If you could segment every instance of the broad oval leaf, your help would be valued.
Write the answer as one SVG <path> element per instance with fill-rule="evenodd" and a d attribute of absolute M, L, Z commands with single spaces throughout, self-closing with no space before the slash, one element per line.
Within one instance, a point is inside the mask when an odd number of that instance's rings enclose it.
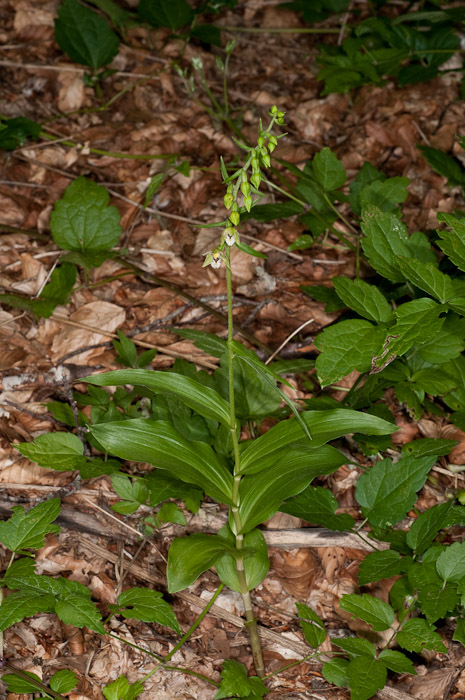
<path fill-rule="evenodd" d="M 152 590 L 147 588 L 132 588 L 125 591 L 118 596 L 118 605 L 113 605 L 111 609 L 127 618 L 140 620 L 147 622 L 155 622 L 160 625 L 168 626 L 181 635 L 182 631 L 171 607 L 163 598 L 161 592 Z"/>
<path fill-rule="evenodd" d="M 440 635 L 436 632 L 434 627 L 428 623 L 425 619 L 416 618 L 407 620 L 404 624 L 402 628 L 397 634 L 396 638 L 399 645 L 406 650 L 419 653 L 425 649 L 436 651 L 442 653 L 447 653 L 447 649 L 442 640 Z"/>
<path fill-rule="evenodd" d="M 254 529 L 244 536 L 243 544 L 244 548 L 253 550 L 253 554 L 244 556 L 244 571 L 249 592 L 261 583 L 267 574 L 270 566 L 268 555 L 268 548 L 263 534 L 259 529 Z M 235 558 L 232 554 L 225 553 L 216 561 L 215 565 L 218 575 L 222 582 L 232 590 L 240 593 L 241 591 L 236 569 Z M 225 537 L 231 548 L 235 548 L 235 538 L 230 529 L 225 527 L 220 532 L 220 536 Z"/>
<path fill-rule="evenodd" d="M 349 307 L 368 320 L 380 323 L 388 322 L 392 316 L 392 310 L 388 302 L 384 296 L 375 285 L 369 284 L 359 279 L 352 280 L 346 277 L 334 277 L 333 283 L 337 293 L 341 300 Z"/>
<path fill-rule="evenodd" d="M 205 443 L 187 441 L 168 421 L 153 421 L 149 419 L 133 419 L 127 421 L 94 425 L 90 428 L 91 432 L 106 451 L 124 459 L 146 462 L 159 468 L 167 470 L 174 476 L 183 481 L 199 486 L 209 495 L 217 501 L 233 506 L 232 497 L 233 477 L 224 463 L 220 462 L 212 448 Z"/>
<path fill-rule="evenodd" d="M 387 676 L 386 666 L 380 661 L 366 657 L 358 657 L 350 661 L 347 671 L 351 693 L 351 700 L 368 700 L 374 696 L 378 690 L 385 687 Z"/>
<path fill-rule="evenodd" d="M 86 377 L 82 380 L 98 386 L 119 386 L 128 384 L 144 386 L 154 392 L 172 394 L 184 402 L 187 406 L 203 416 L 220 422 L 231 428 L 229 404 L 214 390 L 189 377 L 177 373 L 136 369 L 113 371 L 98 375 Z"/>
<path fill-rule="evenodd" d="M 313 172 L 318 183 L 325 191 L 329 191 L 337 189 L 343 186 L 346 180 L 346 172 L 342 163 L 335 154 L 329 147 L 324 147 L 321 151 L 314 156 L 312 163 Z"/>
<path fill-rule="evenodd" d="M 212 567 L 222 554 L 232 549 L 227 540 L 217 535 L 194 534 L 183 538 L 176 538 L 171 545 L 168 556 L 167 576 L 169 593 L 173 593 L 183 590 L 196 581 L 200 574 Z"/>
<path fill-rule="evenodd" d="M 340 603 L 340 607 L 344 610 L 363 620 L 372 626 L 375 631 L 383 631 L 391 627 L 394 621 L 395 615 L 393 608 L 379 599 L 367 594 L 358 595 L 354 594 L 342 595 Z"/>
<path fill-rule="evenodd" d="M 44 545 L 44 538 L 47 533 L 56 533 L 60 531 L 60 527 L 52 523 L 59 516 L 61 505 L 60 499 L 54 498 L 39 504 L 26 513 L 23 506 L 17 506 L 13 507 L 13 514 L 8 521 L 0 522 L 0 542 L 7 548 L 13 552 L 21 552 L 25 549 L 38 549 Z"/>
<path fill-rule="evenodd" d="M 461 581 L 465 576 L 465 542 L 454 542 L 453 544 L 449 545 L 445 551 L 441 553 L 437 560 L 436 565 L 437 571 L 444 581 L 457 582 Z"/>
<path fill-rule="evenodd" d="M 312 436 L 312 441 L 308 444 L 312 448 L 320 447 L 329 441 L 350 433 L 357 432 L 370 435 L 379 435 L 390 434 L 396 430 L 396 426 L 375 416 L 347 409 L 335 409 L 324 411 L 308 411 L 300 414 L 300 418 L 304 421 Z M 272 465 L 276 460 L 276 452 L 296 441 L 303 439 L 305 435 L 300 423 L 293 418 L 279 423 L 262 436 L 252 442 L 245 445 L 241 455 L 241 473 L 255 473 Z"/>
<path fill-rule="evenodd" d="M 314 610 L 307 606 L 301 603 L 296 603 L 299 619 L 305 639 L 310 646 L 316 649 L 326 640 L 326 631 L 324 623 Z"/>
<path fill-rule="evenodd" d="M 54 469 L 61 471 L 67 471 L 74 470 L 85 461 L 83 444 L 77 436 L 69 432 L 56 432 L 38 436 L 32 442 L 15 445 L 16 449 L 25 457 L 45 468 Z"/>

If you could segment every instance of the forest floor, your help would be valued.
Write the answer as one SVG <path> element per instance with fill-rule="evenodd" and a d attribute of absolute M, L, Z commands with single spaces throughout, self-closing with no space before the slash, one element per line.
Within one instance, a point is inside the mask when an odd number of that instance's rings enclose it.
<path fill-rule="evenodd" d="M 118 328 L 137 342 L 160 349 L 151 367 L 168 368 L 176 356 L 211 365 L 216 361 L 170 330 L 186 327 L 226 336 L 225 322 L 197 304 L 195 299 L 226 313 L 225 271 L 202 267 L 203 255 L 218 238 L 218 230 L 203 226 L 224 217 L 220 156 L 228 163 L 239 153 L 227 125 L 213 118 L 188 94 L 172 63 L 183 53 L 182 65 L 189 67 L 193 58 L 201 56 L 211 92 L 221 99 L 224 84 L 214 61 L 220 50 L 170 37 L 167 31 L 132 30 L 113 63 L 114 74 L 102 81 L 102 99 L 83 82 L 83 69 L 66 58 L 54 41 L 55 0 L 4 0 L 0 9 L 1 115 L 44 122 L 56 142 L 34 142 L 1 155 L 0 194 L 0 284 L 4 292 L 37 296 L 61 253 L 50 237 L 49 218 L 55 202 L 77 176 L 83 175 L 105 186 L 122 217 L 123 234 L 120 245 L 135 267 L 131 270 L 118 260 L 107 260 L 86 279 L 81 274 L 70 302 L 44 320 L 5 306 L 0 311 L 2 393 L 0 397 L 0 507 L 5 514 L 13 505 L 34 503 L 52 494 L 64 497 L 60 533 L 49 538 L 37 557 L 41 573 L 64 573 L 88 585 L 103 608 L 113 601 L 122 576 L 133 585 L 165 585 L 163 556 L 180 526 L 168 525 L 139 551 L 136 526 L 148 507 L 131 516 L 116 516 L 108 507 L 116 500 L 107 475 L 84 483 L 78 491 L 65 496 L 73 474 L 42 469 L 10 447 L 45 432 L 64 428 L 47 410 L 47 401 L 72 401 L 71 385 L 96 370 L 118 369 L 111 341 Z M 464 106 L 456 79 L 449 75 L 399 89 L 394 83 L 360 88 L 350 94 L 321 95 L 322 84 L 316 80 L 315 50 L 318 42 L 336 42 L 339 37 L 277 32 L 260 34 L 223 32 L 223 40 L 237 39 L 228 74 L 230 113 L 250 142 L 256 141 L 258 124 L 273 104 L 286 111 L 286 135 L 274 154 L 300 167 L 326 145 L 335 151 L 351 180 L 366 160 L 388 175 L 411 178 L 403 218 L 410 231 L 436 228 L 436 213 L 464 206 L 460 189 L 451 187 L 427 165 L 416 146 L 421 143 L 453 152 L 456 134 L 465 135 Z M 355 256 L 332 236 L 317 240 L 310 250 L 286 251 L 305 228 L 295 217 L 262 224 L 252 220 L 240 225 L 244 240 L 266 254 L 266 261 L 237 252 L 233 280 L 236 323 L 274 350 L 302 324 L 308 324 L 286 345 L 284 357 L 315 357 L 314 337 L 337 317 L 300 290 L 302 285 L 327 284 L 334 275 L 355 276 Z M 271 632 L 264 639 L 266 666 L 270 672 L 307 654 L 295 617 L 295 600 L 316 606 L 336 636 L 358 625 L 337 607 L 341 594 L 357 591 L 357 568 L 366 551 L 343 534 L 334 539 L 317 529 L 300 548 L 292 535 L 302 523 L 281 514 L 266 526 L 273 533 L 282 528 L 288 536 L 282 548 L 271 547 L 271 572 L 253 595 L 261 625 Z M 133 682 L 151 667 L 141 653 L 115 640 L 63 625 L 44 613 L 16 625 L 5 633 L 5 653 L 17 666 L 40 674 L 65 667 L 75 669 L 81 681 L 71 698 L 102 698 L 100 687 L 123 672 Z M 199 629 L 177 655 L 174 661 L 218 680 L 222 660 L 233 657 L 251 668 L 246 634 L 240 626 L 241 604 L 238 594 L 224 592 Z M 459 677 L 460 645 L 450 643 L 448 657 L 428 651 L 418 658 L 417 676 L 398 676 L 378 697 L 433 699 L 465 697 L 465 678 Z M 348 692 L 328 686 L 317 664 L 303 663 L 272 679 L 270 698 L 348 698 Z M 298 15 L 266 0 L 249 0 L 214 19 L 218 24 L 280 29 L 304 27 Z M 207 700 L 213 696 L 211 687 L 195 677 L 162 670 L 147 682 L 143 698 Z M 216 587 L 216 575 L 209 571 L 186 593 L 172 597 L 182 628 L 186 630 Z M 156 653 L 166 654 L 176 640 L 139 621 L 114 622 L 114 631 L 131 641 L 146 643 Z M 414 421 L 392 397 L 397 445 L 434 432 L 436 418 Z M 148 209 L 143 207 L 147 184 L 167 164 L 164 159 L 143 160 L 90 153 L 89 147 L 120 154 L 174 155 L 182 173 L 172 167 Z M 354 497 L 353 472 L 343 467 L 325 481 L 338 499 L 341 509 L 361 519 Z M 196 516 L 189 515 L 188 530 L 212 532 L 225 521 L 225 513 L 208 501 Z M 460 478 L 443 471 L 419 496 L 430 505 Z M 295 382 L 295 397 L 308 396 L 308 390 Z M 334 19 L 321 26 L 345 28 Z M 197 98 L 209 104 L 200 87 Z M 352 374 L 340 386 L 352 386 Z M 275 202 L 271 189 L 266 202 Z M 80 146 L 63 145 L 65 139 Z"/>

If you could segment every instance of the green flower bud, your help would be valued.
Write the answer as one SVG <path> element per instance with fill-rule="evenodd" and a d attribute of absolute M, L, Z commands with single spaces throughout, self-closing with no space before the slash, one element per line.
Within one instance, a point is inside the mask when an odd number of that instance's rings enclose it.
<path fill-rule="evenodd" d="M 277 117 L 281 119 L 283 119 L 285 115 L 285 112 L 279 111 L 277 113 Z"/>
<path fill-rule="evenodd" d="M 257 140 L 257 143 L 260 148 L 264 146 L 265 140 L 263 136 L 261 134 Z"/>
<path fill-rule="evenodd" d="M 224 204 L 226 209 L 230 209 L 231 208 L 234 201 L 234 198 L 232 194 L 230 193 L 226 193 L 224 197 Z"/>
<path fill-rule="evenodd" d="M 237 226 L 239 224 L 240 220 L 240 215 L 238 211 L 231 211 L 229 215 L 229 219 L 233 226 Z"/>
<path fill-rule="evenodd" d="M 248 182 L 247 181 L 243 181 L 241 184 L 241 191 L 244 196 L 246 196 L 249 194 L 250 190 L 250 186 Z"/>
<path fill-rule="evenodd" d="M 264 145 L 260 150 L 261 155 L 263 156 L 267 155 L 268 152 L 266 147 Z"/>
<path fill-rule="evenodd" d="M 245 195 L 243 201 L 244 201 L 244 205 L 246 208 L 248 213 L 249 212 L 250 212 L 253 202 L 252 198 L 250 195 Z"/>
<path fill-rule="evenodd" d="M 270 114 L 273 115 L 274 115 L 278 113 L 278 109 L 276 105 L 274 105 L 271 107 Z"/>
<path fill-rule="evenodd" d="M 257 157 L 253 157 L 251 161 L 252 170 L 255 172 L 257 172 L 258 171 L 260 166 L 259 161 Z"/>
<path fill-rule="evenodd" d="M 268 145 L 269 152 L 272 153 L 275 149 L 276 145 L 275 144 L 270 142 Z"/>
<path fill-rule="evenodd" d="M 250 179 L 253 186 L 257 189 L 258 189 L 261 181 L 261 176 L 260 172 L 255 172 L 251 177 Z"/>
<path fill-rule="evenodd" d="M 262 156 L 263 163 L 268 169 L 271 165 L 270 156 L 267 154 Z"/>
<path fill-rule="evenodd" d="M 270 134 L 269 137 L 269 144 L 267 145 L 273 144 L 275 147 L 277 144 L 277 139 L 274 135 Z"/>

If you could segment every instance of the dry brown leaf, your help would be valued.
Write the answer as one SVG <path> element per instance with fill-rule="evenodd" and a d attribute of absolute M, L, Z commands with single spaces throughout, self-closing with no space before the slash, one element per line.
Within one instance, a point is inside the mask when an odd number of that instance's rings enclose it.
<path fill-rule="evenodd" d="M 456 672 L 455 668 L 441 668 L 429 672 L 424 676 L 415 677 L 411 682 L 409 692 L 416 698 L 420 700 L 440 700 L 443 696 L 444 691 L 450 681 Z"/>
<path fill-rule="evenodd" d="M 280 581 L 285 590 L 299 600 L 305 600 L 308 596 L 311 586 L 316 574 L 320 569 L 318 558 L 310 548 L 292 550 L 292 552 L 278 551 L 273 552 L 271 556 L 271 563 L 272 569 Z"/>

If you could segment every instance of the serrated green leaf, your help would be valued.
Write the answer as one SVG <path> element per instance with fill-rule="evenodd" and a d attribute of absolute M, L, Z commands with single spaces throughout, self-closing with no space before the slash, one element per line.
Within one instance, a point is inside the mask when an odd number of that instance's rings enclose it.
<path fill-rule="evenodd" d="M 347 673 L 349 680 L 351 695 L 351 700 L 368 700 L 374 696 L 378 690 L 385 687 L 387 676 L 386 666 L 380 661 L 366 657 L 357 657 L 349 662 Z"/>
<path fill-rule="evenodd" d="M 446 318 L 442 327 L 440 335 L 435 337 L 431 340 L 415 347 L 416 353 L 421 359 L 433 365 L 441 364 L 447 362 L 460 356 L 465 347 L 465 319 L 457 317 L 455 314 L 449 314 Z"/>
<path fill-rule="evenodd" d="M 364 208 L 361 227 L 364 234 L 362 241 L 362 247 L 371 265 L 380 275 L 393 282 L 404 282 L 404 276 L 399 267 L 397 260 L 398 256 L 410 257 L 411 253 L 408 244 L 408 236 L 406 227 L 395 214 L 383 212 L 376 207 L 368 206 Z"/>
<path fill-rule="evenodd" d="M 168 556 L 167 576 L 169 593 L 174 593 L 188 587 L 205 571 L 212 567 L 220 556 L 228 551 L 232 551 L 232 548 L 225 539 L 217 535 L 194 534 L 183 538 L 176 538 L 171 545 Z"/>
<path fill-rule="evenodd" d="M 192 9 L 185 0 L 157 0 L 154 4 L 153 0 L 141 0 L 137 9 L 139 16 L 155 27 L 166 27 L 174 31 L 187 25 L 191 22 L 193 15 Z"/>
<path fill-rule="evenodd" d="M 380 323 L 388 322 L 392 316 L 392 310 L 383 294 L 378 289 L 375 285 L 371 285 L 359 279 L 352 280 L 346 277 L 335 277 L 332 281 L 339 297 L 346 305 L 368 320 Z"/>
<path fill-rule="evenodd" d="M 101 634 L 105 634 L 106 631 L 101 621 L 101 615 L 95 604 L 90 600 L 78 595 L 70 596 L 66 600 L 58 600 L 55 605 L 55 611 L 60 620 L 66 624 L 70 624 L 79 628 L 85 627 Z"/>
<path fill-rule="evenodd" d="M 318 183 L 326 191 L 330 191 L 338 189 L 344 185 L 346 180 L 346 172 L 342 163 L 332 151 L 327 146 L 317 153 L 312 160 L 313 172 Z"/>
<path fill-rule="evenodd" d="M 436 563 L 437 571 L 444 581 L 457 582 L 461 581 L 465 576 L 465 542 L 454 542 L 440 555 Z"/>
<path fill-rule="evenodd" d="M 196 380 L 173 372 L 169 372 L 135 369 L 113 371 L 98 375 L 83 378 L 82 380 L 98 386 L 122 386 L 129 384 L 136 386 L 143 386 L 154 392 L 170 394 L 175 396 L 192 409 L 203 416 L 221 422 L 231 428 L 229 405 L 215 390 L 203 385 Z"/>
<path fill-rule="evenodd" d="M 41 125 L 29 119 L 22 117 L 18 117 L 10 119 L 0 117 L 0 149 L 7 150 L 13 150 L 18 147 L 24 146 L 28 139 L 38 139 L 42 130 Z"/>
<path fill-rule="evenodd" d="M 135 478 L 132 481 L 127 474 L 117 473 L 112 475 L 112 486 L 116 493 L 123 499 L 133 503 L 135 507 L 133 511 L 129 512 L 135 512 L 140 505 L 144 505 L 146 503 L 149 496 L 149 490 L 144 480 Z M 121 512 L 117 508 L 117 512 Z"/>
<path fill-rule="evenodd" d="M 217 501 L 232 505 L 232 497 L 233 477 L 224 463 L 220 461 L 210 446 L 201 442 L 188 442 L 168 421 L 154 421 L 146 419 L 133 419 L 127 421 L 101 424 L 92 426 L 91 433 L 108 452 L 124 459 L 142 461 L 168 471 L 175 477 L 181 480 L 198 486 Z"/>
<path fill-rule="evenodd" d="M 445 303 L 455 296 L 455 291 L 450 277 L 439 270 L 436 264 L 428 262 L 424 263 L 410 257 L 398 256 L 397 263 L 405 278 L 417 287 L 439 300 L 441 303 Z"/>
<path fill-rule="evenodd" d="M 333 643 L 347 653 L 350 659 L 356 658 L 360 656 L 371 658 L 375 658 L 376 654 L 376 650 L 373 644 L 364 638 L 359 638 L 349 637 L 347 638 L 341 638 L 333 639 Z"/>
<path fill-rule="evenodd" d="M 55 602 L 53 595 L 38 594 L 34 592 L 17 592 L 7 596 L 3 601 L 0 607 L 0 631 L 4 631 L 16 623 L 39 612 L 49 612 L 53 611 Z"/>
<path fill-rule="evenodd" d="M 38 436 L 35 440 L 29 443 L 21 443 L 15 446 L 18 451 L 24 456 L 43 467 L 60 471 L 71 471 L 87 460 L 83 456 L 83 444 L 77 436 L 69 432 L 56 432 Z"/>
<path fill-rule="evenodd" d="M 306 642 L 313 648 L 316 649 L 326 640 L 326 631 L 323 620 L 308 606 L 301 603 L 296 603 L 299 619 Z"/>
<path fill-rule="evenodd" d="M 320 525 L 336 531 L 346 531 L 351 529 L 355 523 L 354 519 L 348 514 L 344 514 L 336 515 L 335 511 L 339 506 L 337 500 L 327 488 L 308 486 L 306 489 L 296 496 L 286 501 L 280 506 L 279 510 L 303 519 L 310 523 Z"/>
<path fill-rule="evenodd" d="M 106 188 L 80 175 L 66 190 L 62 198 L 56 202 L 50 218 L 50 227 L 54 241 L 61 249 L 83 253 L 100 253 L 110 250 L 119 240 L 122 230 L 120 224 L 120 215 L 115 206 L 108 206 L 110 198 Z M 76 0 L 71 0 L 81 7 Z"/>
<path fill-rule="evenodd" d="M 305 422 L 312 436 L 312 440 L 308 447 L 315 448 L 348 433 L 357 432 L 368 434 L 389 434 L 394 431 L 394 425 L 372 415 L 346 409 L 334 409 L 322 411 L 307 411 L 302 413 L 301 417 Z M 299 423 L 294 418 L 281 422 L 267 431 L 264 435 L 245 445 L 241 455 L 241 473 L 251 473 L 260 471 L 274 462 L 276 458 L 276 451 L 306 437 Z"/>
<path fill-rule="evenodd" d="M 60 528 L 52 523 L 58 516 L 60 512 L 60 499 L 54 498 L 39 504 L 26 513 L 24 507 L 20 506 L 16 506 L 12 508 L 13 514 L 9 520 L 5 522 L 0 522 L 0 541 L 5 547 L 13 552 L 21 552 L 25 549 L 38 549 L 44 545 L 44 538 L 46 534 L 59 532 Z"/>
<path fill-rule="evenodd" d="M 268 468 L 254 474 L 246 474 L 240 483 L 240 502 L 239 511 L 243 527 L 242 532 L 246 532 L 273 516 L 280 509 L 282 502 L 304 490 L 315 477 L 332 473 L 346 462 L 346 458 L 335 448 L 328 446 L 313 449 L 297 448 L 286 450 L 285 454 L 279 455 L 275 463 Z"/>
<path fill-rule="evenodd" d="M 417 491 L 423 486 L 430 470 L 436 461 L 436 457 L 427 456 L 419 458 L 404 456 L 394 465 L 390 459 L 383 460 L 375 464 L 371 469 L 360 476 L 356 488 L 356 497 L 364 515 L 369 521 L 372 526 L 383 527 L 390 526 L 401 520 L 415 503 Z"/>
<path fill-rule="evenodd" d="M 324 329 L 315 340 L 315 346 L 321 351 L 317 359 L 316 366 L 320 383 L 324 387 L 338 381 L 352 372 L 354 369 L 363 372 L 370 370 L 373 359 L 381 353 L 386 335 L 386 330 L 375 326 L 369 321 L 355 319 L 344 321 Z"/>
<path fill-rule="evenodd" d="M 53 309 L 57 306 L 68 303 L 70 293 L 76 281 L 77 270 L 74 265 L 65 262 L 53 271 L 49 281 L 43 289 L 39 297 L 39 301 L 45 301 L 49 302 Z"/>
<path fill-rule="evenodd" d="M 456 629 L 455 630 L 452 639 L 459 642 L 465 647 L 465 619 L 461 617 L 457 619 Z"/>
<path fill-rule="evenodd" d="M 383 181 L 377 180 L 363 187 L 360 193 L 360 203 L 362 206 L 371 205 L 376 207 L 385 212 L 395 211 L 397 205 L 405 201 L 408 195 L 407 188 L 410 179 L 403 177 L 393 177 Z"/>
<path fill-rule="evenodd" d="M 433 506 L 420 515 L 411 526 L 407 534 L 406 541 L 409 547 L 419 555 L 425 551 L 433 541 L 446 522 L 448 514 L 453 504 L 452 499 L 451 501 Z"/>
<path fill-rule="evenodd" d="M 322 674 L 327 681 L 339 687 L 345 687 L 349 686 L 349 679 L 347 674 L 347 670 L 349 663 L 348 659 L 338 658 L 334 658 L 329 662 L 325 663 L 322 668 Z"/>
<path fill-rule="evenodd" d="M 448 185 L 453 186 L 465 186 L 465 171 L 459 160 L 438 149 L 428 146 L 417 146 L 423 155 L 428 164 L 432 167 L 434 171 L 447 178 L 448 178 Z"/>
<path fill-rule="evenodd" d="M 438 222 L 445 222 L 453 231 L 448 231 L 444 229 L 436 231 L 442 241 L 438 241 L 438 245 L 448 257 L 460 270 L 465 271 L 465 226 L 464 222 L 450 214 L 442 213 L 438 213 Z"/>
<path fill-rule="evenodd" d="M 388 550 L 369 553 L 360 564 L 358 577 L 360 585 L 364 585 L 368 583 L 375 582 L 399 574 L 406 569 L 403 560 L 399 553 L 393 550 Z"/>
<path fill-rule="evenodd" d="M 376 598 L 368 594 L 357 595 L 353 594 L 344 594 L 340 601 L 340 607 L 344 610 L 363 620 L 372 626 L 375 631 L 382 631 L 391 627 L 393 623 L 395 615 L 394 611 L 391 606 Z"/>
<path fill-rule="evenodd" d="M 413 675 L 417 675 L 415 669 L 411 660 L 402 653 L 391 649 L 383 649 L 380 653 L 378 659 L 389 669 L 397 673 L 408 673 Z"/>
<path fill-rule="evenodd" d="M 244 569 L 248 590 L 252 590 L 262 582 L 268 572 L 270 564 L 268 556 L 268 548 L 263 534 L 258 528 L 246 533 L 243 541 L 244 547 L 254 551 L 253 556 L 248 556 L 244 558 Z M 241 592 L 241 590 L 234 558 L 231 554 L 225 553 L 220 556 L 215 563 L 215 567 L 221 581 L 231 589 L 237 592 Z M 235 547 L 235 538 L 229 527 L 225 526 L 220 530 L 219 535 L 225 538 L 232 551 Z"/>
<path fill-rule="evenodd" d="M 55 691 L 59 693 L 65 693 L 69 692 L 75 688 L 77 684 L 78 680 L 76 674 L 72 671 L 68 669 L 64 669 L 57 672 L 51 677 L 50 682 L 50 687 Z"/>
<path fill-rule="evenodd" d="M 117 613 L 122 615 L 126 618 L 140 620 L 146 622 L 155 622 L 160 625 L 168 626 L 179 634 L 183 634 L 172 608 L 167 602 L 163 600 L 162 593 L 146 588 L 132 588 L 125 591 L 118 596 L 118 606 L 111 606 Z"/>
<path fill-rule="evenodd" d="M 343 309 L 345 305 L 341 300 L 333 288 L 327 287 L 320 285 L 301 285 L 300 289 L 313 299 L 325 303 L 325 313 L 331 313 Z"/>
<path fill-rule="evenodd" d="M 397 634 L 396 638 L 399 645 L 408 651 L 420 653 L 424 648 L 442 653 L 447 653 L 447 649 L 440 636 L 432 625 L 429 625 L 425 619 L 417 618 L 407 620 L 400 631 Z"/>
<path fill-rule="evenodd" d="M 111 62 L 118 51 L 119 45 L 119 38 L 112 30 L 104 18 L 94 12 L 87 7 L 82 5 L 76 0 L 64 0 L 58 9 L 58 17 L 55 21 L 55 38 L 60 47 L 69 57 L 73 61 L 90 67 L 95 71 Z"/>
<path fill-rule="evenodd" d="M 255 700 L 264 696 L 268 690 L 261 679 L 256 676 L 248 677 L 246 669 L 244 665 L 234 660 L 230 659 L 223 662 L 222 667 L 220 688 L 215 696 L 215 700 L 220 700 L 232 696 L 242 698 L 248 698 Z"/>
<path fill-rule="evenodd" d="M 133 700 L 144 691 L 144 687 L 143 683 L 138 681 L 131 685 L 125 676 L 120 676 L 119 678 L 103 687 L 102 690 L 104 697 L 108 700 Z"/>

